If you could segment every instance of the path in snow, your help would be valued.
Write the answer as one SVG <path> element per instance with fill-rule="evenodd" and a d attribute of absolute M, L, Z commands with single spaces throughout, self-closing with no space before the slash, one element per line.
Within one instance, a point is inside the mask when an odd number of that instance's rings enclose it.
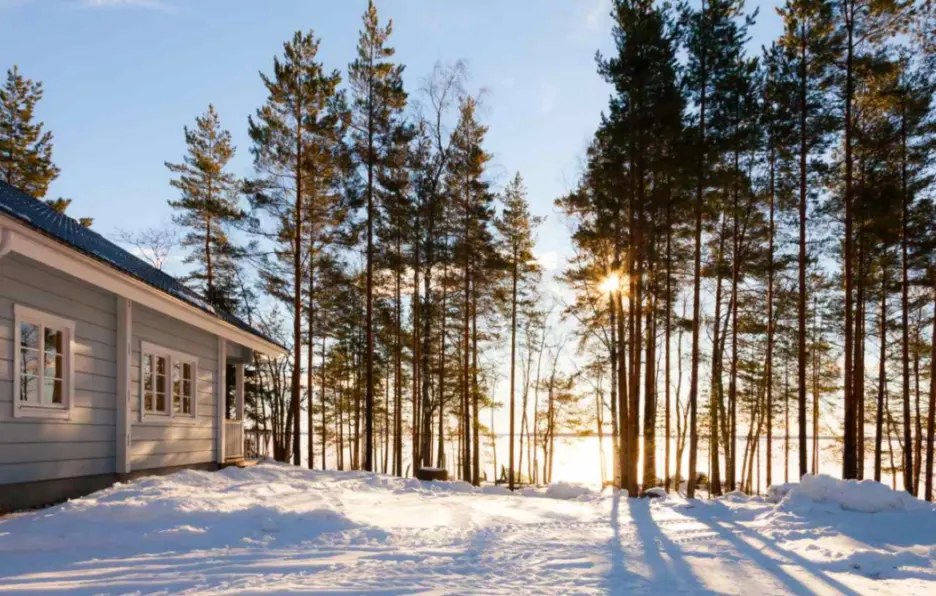
<path fill-rule="evenodd" d="M 118 486 L 55 508 L 0 519 L 0 592 L 50 593 L 70 591 L 82 593 L 234 593 L 280 591 L 501 594 L 678 593 L 781 594 L 936 594 L 936 511 L 930 506 L 888 502 L 892 510 L 869 514 L 843 510 L 827 486 L 820 501 L 815 491 L 792 491 L 778 506 L 759 498 L 732 496 L 712 502 L 672 499 L 648 501 L 587 493 L 573 500 L 557 500 L 529 490 L 526 496 L 506 494 L 500 489 L 475 490 L 462 483 L 431 484 L 364 473 L 314 472 L 282 465 L 268 464 L 214 473 L 188 471 Z M 567 486 L 550 494 L 570 494 Z"/>

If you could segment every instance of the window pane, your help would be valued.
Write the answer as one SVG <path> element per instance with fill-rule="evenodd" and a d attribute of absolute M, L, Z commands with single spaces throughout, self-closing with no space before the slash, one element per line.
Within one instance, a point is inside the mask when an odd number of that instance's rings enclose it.
<path fill-rule="evenodd" d="M 188 380 L 184 380 L 182 386 L 182 395 L 185 397 L 192 397 L 192 383 Z"/>
<path fill-rule="evenodd" d="M 25 376 L 21 376 L 20 391 L 20 400 L 32 403 L 39 403 L 39 380 L 37 377 Z"/>
<path fill-rule="evenodd" d="M 160 394 L 165 395 L 166 391 L 166 377 L 162 375 L 155 375 L 156 383 L 156 392 Z"/>
<path fill-rule="evenodd" d="M 152 374 L 153 364 L 153 356 L 149 354 L 145 354 L 143 358 L 143 373 L 144 379 Z"/>
<path fill-rule="evenodd" d="M 167 372 L 167 363 L 165 357 L 159 356 L 155 357 L 156 361 L 156 372 L 161 375 L 165 375 Z"/>
<path fill-rule="evenodd" d="M 144 377 L 144 391 L 151 392 L 153 391 L 153 375 L 148 375 Z"/>
<path fill-rule="evenodd" d="M 167 411 L 166 404 L 166 399 L 165 394 L 161 394 L 157 393 L 156 396 L 156 411 L 165 413 Z"/>
<path fill-rule="evenodd" d="M 183 363 L 183 379 L 191 381 L 193 376 L 192 373 L 193 366 L 189 363 Z"/>
<path fill-rule="evenodd" d="M 30 323 L 23 322 L 20 326 L 21 338 L 21 346 L 38 350 L 39 348 L 39 338 L 40 328 L 37 326 Z"/>
<path fill-rule="evenodd" d="M 191 398 L 187 397 L 183 397 L 183 412 L 186 414 L 191 414 Z"/>
<path fill-rule="evenodd" d="M 177 393 L 173 393 L 173 413 L 181 413 L 182 409 L 181 396 Z"/>
<path fill-rule="evenodd" d="M 20 374 L 25 374 L 39 376 L 39 369 L 38 362 L 39 354 L 38 350 L 27 348 L 21 348 L 20 352 L 21 356 Z"/>
<path fill-rule="evenodd" d="M 59 405 L 63 403 L 62 392 L 62 379 L 44 378 L 43 403 L 50 403 Z"/>
<path fill-rule="evenodd" d="M 63 356 L 54 354 L 47 351 L 44 358 L 45 362 L 44 375 L 45 378 L 53 378 L 64 379 L 64 361 Z"/>
<path fill-rule="evenodd" d="M 153 411 L 153 393 L 150 391 L 146 391 L 144 394 L 144 410 L 149 412 Z"/>
<path fill-rule="evenodd" d="M 45 339 L 44 349 L 47 354 L 63 354 L 64 333 L 60 330 L 46 328 L 44 329 Z"/>
<path fill-rule="evenodd" d="M 178 362 L 173 362 L 173 373 L 172 375 L 173 393 L 178 395 L 181 391 L 181 387 L 182 365 Z"/>

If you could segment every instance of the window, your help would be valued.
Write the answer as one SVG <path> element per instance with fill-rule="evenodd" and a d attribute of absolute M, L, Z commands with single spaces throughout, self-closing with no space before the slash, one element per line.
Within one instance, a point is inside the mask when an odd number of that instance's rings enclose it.
<path fill-rule="evenodd" d="M 68 419 L 73 401 L 72 345 L 75 326 L 74 322 L 20 305 L 14 305 L 15 326 L 14 337 L 15 350 L 14 354 L 16 374 L 14 378 L 14 417 L 42 417 Z"/>
<path fill-rule="evenodd" d="M 189 355 L 146 342 L 141 342 L 141 419 L 152 419 L 180 417 L 194 418 L 196 411 L 196 391 L 197 359 L 193 356 Z"/>

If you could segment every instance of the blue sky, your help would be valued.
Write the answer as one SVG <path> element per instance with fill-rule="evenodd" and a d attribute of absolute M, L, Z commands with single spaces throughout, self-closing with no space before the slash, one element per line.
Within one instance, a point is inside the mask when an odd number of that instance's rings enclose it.
<path fill-rule="evenodd" d="M 265 99 L 258 71 L 269 72 L 273 57 L 296 29 L 313 29 L 322 40 L 320 56 L 326 67 L 345 71 L 353 56 L 365 0 L 282 0 L 263 2 L 244 0 L 0 0 L 0 69 L 17 64 L 25 75 L 43 82 L 46 94 L 38 114 L 55 136 L 55 160 L 63 172 L 48 195 L 73 198 L 72 215 L 95 217 L 95 229 L 105 234 L 157 225 L 169 219 L 167 200 L 174 197 L 164 161 L 179 161 L 184 153 L 183 129 L 213 102 L 239 148 L 232 170 L 247 177 L 251 171 L 246 119 Z M 539 252 L 548 266 L 568 250 L 567 232 L 551 202 L 574 185 L 583 152 L 606 103 L 609 90 L 595 72 L 595 51 L 611 49 L 609 0 L 475 0 L 471 2 L 416 0 L 379 0 L 380 19 L 393 18 L 398 61 L 406 65 L 405 83 L 414 92 L 436 61 L 467 60 L 471 74 L 470 91 L 484 89 L 482 117 L 489 126 L 488 149 L 495 155 L 490 176 L 500 186 L 517 170 L 525 177 L 534 211 L 549 218 L 540 232 Z M 776 22 L 772 9 L 763 10 L 754 42 Z"/>
<path fill-rule="evenodd" d="M 0 0 L 0 68 L 17 64 L 26 76 L 42 81 L 46 91 L 38 114 L 55 136 L 54 159 L 63 171 L 48 195 L 73 198 L 72 214 L 95 217 L 95 229 L 107 235 L 117 228 L 135 229 L 160 223 L 170 216 L 165 200 L 174 197 L 164 161 L 180 161 L 184 150 L 183 129 L 213 101 L 238 148 L 233 170 L 243 176 L 251 173 L 246 121 L 266 96 L 257 71 L 270 71 L 273 57 L 296 29 L 313 29 L 322 40 L 320 56 L 326 67 L 345 71 L 353 57 L 365 0 L 260 2 L 240 0 Z M 573 185 L 580 157 L 607 99 L 607 88 L 595 73 L 594 52 L 610 43 L 606 0 L 557 0 L 530 2 L 385 0 L 377 3 L 382 19 L 393 18 L 398 61 L 406 65 L 405 83 L 414 92 L 436 61 L 467 60 L 471 76 L 469 90 L 485 89 L 482 115 L 489 128 L 488 147 L 495 157 L 490 175 L 498 186 L 519 170 L 526 179 L 535 211 L 551 216 L 541 234 L 544 252 L 564 250 L 564 228 L 552 212 L 552 200 Z"/>

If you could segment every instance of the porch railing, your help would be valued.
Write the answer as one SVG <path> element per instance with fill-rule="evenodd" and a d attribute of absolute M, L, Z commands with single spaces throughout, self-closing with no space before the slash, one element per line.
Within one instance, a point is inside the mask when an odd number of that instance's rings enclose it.
<path fill-rule="evenodd" d="M 224 455 L 226 460 L 244 459 L 244 434 L 243 421 L 239 420 L 225 420 L 225 433 L 224 437 L 225 449 Z"/>

